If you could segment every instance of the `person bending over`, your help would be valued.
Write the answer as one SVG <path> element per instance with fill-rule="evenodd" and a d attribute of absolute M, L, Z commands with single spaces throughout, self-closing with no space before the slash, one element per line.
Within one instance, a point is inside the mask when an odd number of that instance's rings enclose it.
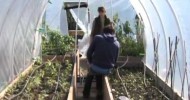
<path fill-rule="evenodd" d="M 83 92 L 83 97 L 85 98 L 89 98 L 90 95 L 90 91 L 93 78 L 96 77 L 97 98 L 97 100 L 102 100 L 103 98 L 103 79 L 104 75 L 108 75 L 110 73 L 111 69 L 113 69 L 116 63 L 118 56 L 118 54 L 120 46 L 119 42 L 118 42 L 114 32 L 113 26 L 111 25 L 107 26 L 106 26 L 103 31 L 103 34 L 97 35 L 94 38 L 87 52 L 87 59 L 90 65 L 89 71 L 87 75 Z"/>

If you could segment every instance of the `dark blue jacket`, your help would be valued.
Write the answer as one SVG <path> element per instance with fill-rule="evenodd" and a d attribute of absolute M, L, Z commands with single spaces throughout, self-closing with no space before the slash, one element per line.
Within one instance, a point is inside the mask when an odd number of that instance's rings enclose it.
<path fill-rule="evenodd" d="M 93 40 L 87 52 L 87 58 L 90 64 L 93 64 L 101 67 L 106 69 L 113 68 L 115 66 L 118 56 L 120 45 L 115 35 L 107 34 L 102 34 L 100 35 L 96 35 Z"/>

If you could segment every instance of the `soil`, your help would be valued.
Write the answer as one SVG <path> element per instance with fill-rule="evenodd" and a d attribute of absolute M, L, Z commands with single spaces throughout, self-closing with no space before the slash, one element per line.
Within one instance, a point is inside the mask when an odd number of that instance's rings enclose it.
<path fill-rule="evenodd" d="M 66 100 L 70 86 L 71 77 L 72 71 L 72 66 L 73 66 L 70 62 L 66 61 L 64 62 L 66 63 L 50 62 L 49 62 L 35 71 L 34 75 L 32 75 L 31 79 L 29 76 L 31 72 L 39 66 L 42 64 L 40 63 L 35 63 L 32 68 L 30 72 L 25 76 L 20 76 L 19 81 L 9 89 L 5 95 L 3 100 L 5 100 L 9 99 L 14 96 L 20 93 L 28 80 L 29 78 L 30 80 L 28 84 L 21 94 L 11 100 L 53 100 L 51 99 L 60 100 Z M 58 75 L 59 77 L 59 85 L 57 85 L 58 79 Z M 60 68 L 60 73 L 58 73 L 59 71 Z"/>
<path fill-rule="evenodd" d="M 168 100 L 161 94 L 159 89 L 156 88 L 156 85 L 154 80 L 148 76 L 147 75 L 144 82 L 143 71 L 143 69 L 125 68 L 121 68 L 123 69 L 119 69 L 119 72 L 124 83 L 127 89 L 127 91 L 129 95 L 127 96 L 126 92 L 125 92 L 122 84 L 117 75 L 116 71 L 111 75 L 109 76 L 109 80 L 111 84 L 112 91 L 114 98 L 114 100 L 119 100 L 118 98 L 121 96 L 125 96 L 129 98 L 131 99 L 129 100 Z"/>

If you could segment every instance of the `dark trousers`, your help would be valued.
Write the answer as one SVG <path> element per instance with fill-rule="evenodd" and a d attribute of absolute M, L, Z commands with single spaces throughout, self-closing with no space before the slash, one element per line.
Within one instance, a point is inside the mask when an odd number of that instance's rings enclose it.
<path fill-rule="evenodd" d="M 90 92 L 93 78 L 95 77 L 96 79 L 96 83 L 97 95 L 102 96 L 103 96 L 103 75 L 93 75 L 89 73 L 88 74 L 86 78 L 85 85 L 84 87 L 83 94 L 85 97 L 89 97 L 90 96 Z"/>

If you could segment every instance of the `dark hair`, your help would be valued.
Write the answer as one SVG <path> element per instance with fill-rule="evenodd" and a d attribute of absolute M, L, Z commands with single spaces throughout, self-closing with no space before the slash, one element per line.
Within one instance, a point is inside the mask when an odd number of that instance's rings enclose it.
<path fill-rule="evenodd" d="M 105 26 L 103 30 L 104 34 L 109 34 L 107 33 L 111 34 L 115 34 L 115 31 L 113 26 L 111 22 L 111 24 L 107 26 Z"/>
<path fill-rule="evenodd" d="M 104 12 L 105 10 L 106 9 L 102 6 L 103 7 L 98 7 L 98 12 Z"/>

